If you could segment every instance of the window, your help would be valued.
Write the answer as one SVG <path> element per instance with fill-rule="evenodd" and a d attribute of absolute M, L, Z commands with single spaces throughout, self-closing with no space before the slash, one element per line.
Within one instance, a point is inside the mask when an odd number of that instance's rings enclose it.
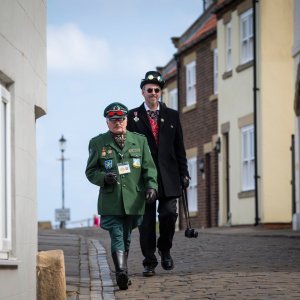
<path fill-rule="evenodd" d="M 189 212 L 197 212 L 198 210 L 197 190 L 197 157 L 193 157 L 189 159 L 188 160 L 188 168 L 191 179 L 190 182 L 187 192 L 188 200 Z"/>
<path fill-rule="evenodd" d="M 178 110 L 178 93 L 177 88 L 175 88 L 169 91 L 169 107 L 173 109 Z"/>
<path fill-rule="evenodd" d="M 253 125 L 249 125 L 247 126 L 246 126 L 241 129 L 242 139 L 242 190 L 244 191 L 253 190 L 254 188 L 254 133 L 254 129 Z"/>
<path fill-rule="evenodd" d="M 186 105 L 188 106 L 192 105 L 196 103 L 196 63 L 197 62 L 193 61 L 186 65 Z"/>
<path fill-rule="evenodd" d="M 0 170 L 1 174 L 0 179 L 0 259 L 9 259 L 9 253 L 11 250 L 11 186 L 10 168 L 11 170 L 10 155 L 11 150 L 10 147 L 10 95 L 8 91 L 0 84 L 0 151 Z"/>
<path fill-rule="evenodd" d="M 241 46 L 241 62 L 242 64 L 252 60 L 253 58 L 253 20 L 252 9 L 248 9 L 245 13 L 241 14 L 240 19 L 240 26 Z"/>
<path fill-rule="evenodd" d="M 214 78 L 213 83 L 214 95 L 217 95 L 218 93 L 218 50 L 216 47 L 213 51 L 213 57 L 214 55 L 213 62 L 213 66 Z"/>
<path fill-rule="evenodd" d="M 231 23 L 228 23 L 226 26 L 226 71 L 231 71 L 232 69 L 232 49 L 231 36 L 232 30 Z"/>

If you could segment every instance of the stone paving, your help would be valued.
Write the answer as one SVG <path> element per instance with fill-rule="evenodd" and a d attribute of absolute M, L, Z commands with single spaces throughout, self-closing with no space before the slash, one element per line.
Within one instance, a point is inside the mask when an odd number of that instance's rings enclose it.
<path fill-rule="evenodd" d="M 300 233 L 289 230 L 269 230 L 253 227 L 244 228 L 216 228 L 200 230 L 198 238 L 189 239 L 184 236 L 184 230 L 175 233 L 172 255 L 175 262 L 175 268 L 171 271 L 165 271 L 158 265 L 155 276 L 148 278 L 142 276 L 142 256 L 139 248 L 138 231 L 134 231 L 128 264 L 132 284 L 127 291 L 119 291 L 115 283 L 113 263 L 110 255 L 110 242 L 108 233 L 102 229 L 92 228 L 86 228 L 39 232 L 39 250 L 54 249 L 63 249 L 65 256 L 68 300 L 87 299 L 198 299 L 257 299 L 278 299 L 283 300 L 300 299 Z"/>

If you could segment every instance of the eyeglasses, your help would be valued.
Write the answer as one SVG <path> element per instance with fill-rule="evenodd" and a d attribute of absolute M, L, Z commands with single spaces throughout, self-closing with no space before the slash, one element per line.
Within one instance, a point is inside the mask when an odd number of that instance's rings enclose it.
<path fill-rule="evenodd" d="M 116 111 L 108 111 L 107 116 L 108 117 L 118 116 L 122 116 L 126 113 L 124 111 L 120 110 Z"/>
<path fill-rule="evenodd" d="M 161 90 L 158 88 L 148 88 L 147 91 L 149 93 L 154 93 L 152 92 L 159 93 Z"/>

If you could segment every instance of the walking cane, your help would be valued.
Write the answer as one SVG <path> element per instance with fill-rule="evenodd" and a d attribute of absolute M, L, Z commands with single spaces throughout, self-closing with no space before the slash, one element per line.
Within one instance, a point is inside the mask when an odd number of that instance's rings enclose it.
<path fill-rule="evenodd" d="M 186 188 L 183 189 L 182 197 L 183 201 L 183 205 L 186 222 L 186 227 L 187 227 L 185 231 L 185 236 L 189 238 L 197 238 L 198 236 L 198 232 L 194 229 L 191 226 L 189 211 L 188 207 L 188 203 L 187 192 Z"/>

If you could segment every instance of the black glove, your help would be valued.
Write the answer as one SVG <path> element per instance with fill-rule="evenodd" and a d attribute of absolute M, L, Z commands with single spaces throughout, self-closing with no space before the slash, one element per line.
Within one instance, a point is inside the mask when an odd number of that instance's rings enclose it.
<path fill-rule="evenodd" d="M 109 172 L 105 174 L 104 178 L 104 182 L 108 185 L 112 185 L 117 182 L 117 174 L 115 173 Z"/>
<path fill-rule="evenodd" d="M 146 203 L 149 204 L 154 203 L 157 198 L 157 194 L 155 189 L 149 188 L 148 190 L 147 188 L 146 195 Z"/>
<path fill-rule="evenodd" d="M 187 189 L 189 187 L 190 177 L 188 176 L 183 176 L 181 179 L 182 187 L 183 189 Z"/>

